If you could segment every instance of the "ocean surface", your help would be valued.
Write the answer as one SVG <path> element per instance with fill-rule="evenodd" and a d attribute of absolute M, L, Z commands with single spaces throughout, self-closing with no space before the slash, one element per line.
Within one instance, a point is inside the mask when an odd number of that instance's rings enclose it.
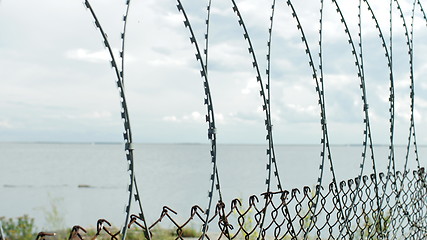
<path fill-rule="evenodd" d="M 121 226 L 124 221 L 124 208 L 127 197 L 126 189 L 128 180 L 127 167 L 123 144 L 88 144 L 26 143 L 0 143 L 0 216 L 17 217 L 26 214 L 34 218 L 38 230 L 50 230 L 55 227 L 70 227 L 80 225 L 85 227 L 96 226 L 97 219 L 104 218 L 116 226 Z M 160 215 L 164 205 L 178 212 L 177 218 L 188 218 L 192 205 L 198 205 L 203 208 L 207 207 L 211 169 L 209 144 L 135 144 L 135 171 L 144 210 L 148 222 L 153 223 Z M 258 195 L 266 191 L 265 179 L 267 175 L 266 166 L 268 158 L 265 145 L 218 145 L 217 150 L 217 158 L 221 189 L 224 200 L 228 205 L 233 198 L 241 198 L 245 203 L 250 195 Z M 305 185 L 313 187 L 318 179 L 321 145 L 276 145 L 275 150 L 281 181 L 285 189 L 300 188 Z M 356 177 L 359 173 L 359 166 L 361 162 L 362 146 L 331 146 L 333 163 L 338 181 Z M 374 146 L 377 171 L 386 173 L 388 160 L 388 146 Z M 406 147 L 396 146 L 395 151 L 397 169 L 402 171 L 405 161 Z M 421 146 L 418 151 L 421 165 L 425 167 L 426 146 Z M 417 165 L 413 153 L 410 153 L 408 167 L 415 170 Z M 372 164 L 369 156 L 365 164 L 365 174 L 372 174 Z M 325 163 L 325 183 L 330 181 L 329 163 Z M 132 209 L 137 213 L 135 204 Z"/>

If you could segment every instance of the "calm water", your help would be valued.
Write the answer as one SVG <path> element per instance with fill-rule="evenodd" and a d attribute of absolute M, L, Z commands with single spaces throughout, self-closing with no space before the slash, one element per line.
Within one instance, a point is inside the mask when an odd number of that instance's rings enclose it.
<path fill-rule="evenodd" d="M 124 219 L 124 206 L 127 198 L 126 189 L 128 179 L 123 146 L 119 144 L 58 144 L 0 143 L 0 216 L 15 217 L 27 214 L 35 218 L 39 230 L 50 229 L 53 222 L 45 219 L 56 207 L 58 211 L 57 222 L 65 227 L 70 227 L 77 224 L 84 226 L 94 226 L 99 218 L 106 218 L 115 225 L 120 226 Z M 150 222 L 159 217 L 163 206 L 166 205 L 177 211 L 183 219 L 189 215 L 191 206 L 196 204 L 206 209 L 211 166 L 209 158 L 210 145 L 186 144 L 137 144 L 135 148 L 135 162 L 136 174 L 146 216 Z M 259 194 L 265 191 L 266 165 L 267 160 L 266 147 L 262 145 L 220 145 L 217 149 L 221 187 L 225 203 L 235 198 L 247 199 L 251 194 Z M 319 174 L 320 146 L 293 146 L 277 145 L 276 152 L 282 184 L 286 189 L 314 185 Z M 362 150 L 362 146 L 332 146 L 332 152 L 337 178 L 341 180 L 356 177 L 358 173 Z M 388 148 L 384 146 L 375 146 L 375 155 L 378 171 L 386 171 Z M 406 148 L 396 147 L 397 168 L 402 170 Z M 425 166 L 424 157 L 427 153 L 427 147 L 419 147 L 420 163 Z M 409 162 L 411 170 L 417 165 L 412 155 Z M 366 163 L 366 172 L 371 173 L 371 164 L 369 158 Z M 330 180 L 330 173 L 325 170 L 325 179 Z M 83 185 L 91 187 L 78 187 Z"/>

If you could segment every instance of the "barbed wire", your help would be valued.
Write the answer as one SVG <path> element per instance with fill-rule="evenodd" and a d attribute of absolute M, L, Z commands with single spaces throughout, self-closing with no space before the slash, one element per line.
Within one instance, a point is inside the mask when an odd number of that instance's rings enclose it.
<path fill-rule="evenodd" d="M 192 28 L 188 17 L 182 4 L 180 0 L 177 0 L 178 5 L 177 6 L 178 10 L 182 13 L 185 19 L 184 22 L 185 27 L 189 30 L 190 34 L 190 41 L 194 46 L 196 50 L 196 59 L 199 61 L 201 68 L 200 72 L 203 79 L 205 97 L 204 103 L 207 107 L 206 121 L 209 125 L 208 132 L 208 138 L 211 142 L 211 148 L 210 152 L 212 165 L 212 171 L 210 179 L 210 187 L 208 195 L 209 199 L 208 206 L 205 213 L 206 215 L 206 221 L 207 223 L 210 215 L 213 198 L 214 186 L 218 192 L 219 198 L 219 202 L 222 202 L 222 197 L 219 180 L 219 177 L 216 158 L 216 133 L 215 116 L 213 107 L 213 103 L 208 79 L 207 62 L 205 63 L 202 56 L 197 39 L 194 32 Z M 208 10 L 208 20 L 206 20 L 205 48 L 204 51 L 206 62 L 208 59 L 208 43 L 210 7 L 210 1 L 207 8 Z M 207 232 L 207 227 L 206 223 L 203 227 L 203 233 Z M 225 224 L 227 221 L 225 218 L 224 220 Z M 204 234 L 201 239 L 204 240 Z"/>
<path fill-rule="evenodd" d="M 91 14 L 95 22 L 95 25 L 101 34 L 105 46 L 109 53 L 111 66 L 114 70 L 116 75 L 116 82 L 120 97 L 121 111 L 121 116 L 124 128 L 123 136 L 125 145 L 125 152 L 128 165 L 129 180 L 128 189 L 128 200 L 125 209 L 125 223 L 122 230 L 122 240 L 126 238 L 127 226 L 129 219 L 131 210 L 132 198 L 137 203 L 140 209 L 140 215 L 142 219 L 144 216 L 136 179 L 134 171 L 134 165 L 132 133 L 126 99 L 124 91 L 123 81 L 124 73 L 123 75 L 124 65 L 120 71 L 118 66 L 107 36 L 102 27 L 93 9 L 88 0 L 85 0 L 84 4 Z M 124 19 L 124 29 L 121 36 L 122 40 L 122 51 L 124 51 L 125 36 L 127 17 L 130 1 L 126 1 L 127 8 Z M 124 64 L 124 52 L 120 52 L 120 56 L 122 60 L 122 64 Z M 149 238 L 151 240 L 150 235 Z"/>
<path fill-rule="evenodd" d="M 155 236 L 154 229 L 160 226 L 160 222 L 170 222 L 176 230 L 176 239 L 184 239 L 183 228 L 196 225 L 202 225 L 199 239 L 235 239 L 240 237 L 246 239 L 348 239 L 389 239 L 412 238 L 420 239 L 427 236 L 427 188 L 425 171 L 419 160 L 415 124 L 414 31 L 415 12 L 418 6 L 427 24 L 426 15 L 420 1 L 414 0 L 412 3 L 410 28 L 409 29 L 401 6 L 398 0 L 390 0 L 389 8 L 389 43 L 387 43 L 377 17 L 368 0 L 358 0 L 357 13 L 357 41 L 350 29 L 346 17 L 337 0 L 331 2 L 342 25 L 353 57 L 359 84 L 363 115 L 363 149 L 358 174 L 354 179 L 338 182 L 331 150 L 328 130 L 324 83 L 325 79 L 324 68 L 323 38 L 324 30 L 324 1 L 320 0 L 318 65 L 314 61 L 312 49 L 298 13 L 291 0 L 285 1 L 300 36 L 314 82 L 320 114 L 320 125 L 322 129 L 319 174 L 314 188 L 305 187 L 288 191 L 283 189 L 274 148 L 271 113 L 272 96 L 270 91 L 272 87 L 271 78 L 272 69 L 271 64 L 273 28 L 277 2 L 272 0 L 268 31 L 267 50 L 267 65 L 265 75 L 261 74 L 252 39 L 236 0 L 231 0 L 232 10 L 236 15 L 251 57 L 256 79 L 259 84 L 259 92 L 262 99 L 262 109 L 265 116 L 264 123 L 267 134 L 268 147 L 266 151 L 268 158 L 267 166 L 266 191 L 262 194 L 249 197 L 248 206 L 244 205 L 240 199 L 232 200 L 228 209 L 223 200 L 219 178 L 217 158 L 217 137 L 212 95 L 209 85 L 208 70 L 212 0 L 208 0 L 205 25 L 203 53 L 181 0 L 177 0 L 177 8 L 184 18 L 184 25 L 190 34 L 190 40 L 196 51 L 195 57 L 200 65 L 204 94 L 204 103 L 207 109 L 206 120 L 208 124 L 208 138 L 211 144 L 210 155 L 212 166 L 208 196 L 208 204 L 205 210 L 196 205 L 191 208 L 190 218 L 181 223 L 173 217 L 178 213 L 168 207 L 164 207 L 159 218 L 150 225 L 145 219 L 134 170 L 132 138 L 129 115 L 124 91 L 125 39 L 130 6 L 130 0 L 125 1 L 126 8 L 123 17 L 123 29 L 121 35 L 121 49 L 119 55 L 121 66 L 118 65 L 107 37 L 89 1 L 85 0 L 84 4 L 91 14 L 110 56 L 110 63 L 116 74 L 116 82 L 120 97 L 121 115 L 124 126 L 123 136 L 130 180 L 128 186 L 128 201 L 125 209 L 126 217 L 123 227 L 119 232 L 112 231 L 111 224 L 105 219 L 98 220 L 95 237 L 105 234 L 112 239 L 126 239 L 127 231 L 135 226 L 143 230 L 143 236 L 150 240 Z M 375 158 L 374 143 L 372 134 L 365 74 L 362 8 L 364 3 L 377 31 L 381 46 L 386 58 L 389 75 L 389 144 L 387 173 L 378 173 Z M 393 4 L 395 6 L 401 19 L 408 49 L 410 88 L 410 125 L 403 172 L 397 171 L 394 148 L 395 114 L 395 91 L 393 57 Z M 88 235 L 85 229 L 77 225 L 71 229 L 69 239 L 85 239 Z M 410 174 L 408 166 L 412 144 L 417 168 Z M 325 167 L 328 163 L 332 178 L 328 185 L 324 183 Z M 372 163 L 372 173 L 365 173 L 366 159 L 369 155 Z M 36 239 L 49 239 L 54 233 L 40 232 Z M 131 214 L 131 205 L 134 200 L 139 206 L 139 214 Z M 213 199 L 215 189 L 218 194 L 218 202 L 214 206 Z M 273 191 L 271 184 L 274 179 L 277 183 L 277 189 Z M 216 233 L 208 227 L 214 225 L 219 229 Z M 267 77 L 267 82 L 263 82 L 263 76 Z"/>

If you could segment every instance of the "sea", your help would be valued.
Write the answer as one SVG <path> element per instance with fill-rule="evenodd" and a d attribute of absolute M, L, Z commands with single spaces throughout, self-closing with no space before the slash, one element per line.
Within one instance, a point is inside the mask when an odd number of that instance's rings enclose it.
<path fill-rule="evenodd" d="M 40 231 L 61 227 L 65 228 L 77 225 L 88 227 L 96 226 L 96 221 L 102 217 L 115 226 L 122 226 L 125 219 L 124 208 L 128 197 L 127 188 L 129 177 L 123 144 L 97 143 L 0 143 L 0 217 L 13 218 L 26 215 L 34 219 L 36 228 Z M 163 207 L 167 206 L 177 212 L 176 219 L 185 219 L 189 217 L 192 206 L 197 205 L 203 209 L 207 207 L 212 167 L 209 144 L 134 144 L 134 151 L 136 179 L 144 213 L 150 224 L 160 217 Z M 232 199 L 238 198 L 245 202 L 252 195 L 259 195 L 266 191 L 267 163 L 266 145 L 223 144 L 217 146 L 217 161 L 221 192 L 224 202 L 229 204 Z M 313 187 L 320 173 L 319 169 L 321 145 L 275 145 L 275 152 L 280 179 L 283 187 L 289 190 L 306 186 Z M 356 145 L 336 145 L 331 147 L 333 165 L 338 181 L 346 180 L 357 177 L 360 171 L 363 147 Z M 387 172 L 389 146 L 374 146 L 374 156 L 377 172 Z M 403 170 L 406 157 L 406 146 L 395 146 L 396 170 Z M 427 146 L 418 146 L 418 153 L 421 165 L 425 167 L 425 157 L 427 153 Z M 408 160 L 408 169 L 414 170 L 418 167 L 412 150 Z M 324 175 L 324 184 L 331 180 L 330 164 L 326 160 Z M 364 174 L 372 174 L 372 161 L 369 155 L 366 160 Z M 131 211 L 138 213 L 135 203 Z M 273 187 L 277 181 L 272 180 Z M 213 195 L 218 198 L 216 191 Z"/>

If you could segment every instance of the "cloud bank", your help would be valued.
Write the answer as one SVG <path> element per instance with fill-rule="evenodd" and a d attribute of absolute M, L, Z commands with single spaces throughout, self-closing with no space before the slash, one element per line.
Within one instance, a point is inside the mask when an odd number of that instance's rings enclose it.
<path fill-rule="evenodd" d="M 58 3 L 51 1 L 5 0 L 0 9 L 0 63 L 3 70 L 0 107 L 0 141 L 97 141 L 120 142 L 122 130 L 120 116 L 119 99 L 107 52 L 88 12 L 80 2 L 69 1 Z M 204 119 L 206 111 L 200 68 L 194 55 L 195 51 L 189 40 L 189 34 L 173 1 L 150 1 L 132 2 L 128 23 L 125 57 L 125 84 L 135 142 L 207 142 L 207 125 Z M 229 1 L 215 1 L 212 10 L 209 38 L 209 81 L 216 115 L 219 143 L 264 143 L 265 136 L 262 100 L 259 95 L 259 86 L 243 34 Z M 271 109 L 276 143 L 297 144 L 317 144 L 320 139 L 320 113 L 312 74 L 298 28 L 289 8 L 284 1 L 277 1 L 271 47 Z M 331 142 L 338 144 L 361 144 L 363 129 L 363 104 L 353 56 L 343 27 L 332 3 L 325 2 L 322 52 L 327 116 L 331 131 Z M 378 33 L 366 7 L 362 6 L 364 68 L 374 143 L 388 144 L 389 115 L 388 111 L 389 81 L 387 63 Z M 393 15 L 393 64 L 396 104 L 396 144 L 406 144 L 410 122 L 409 60 L 402 21 L 394 8 Z M 421 13 L 417 8 L 414 20 L 414 43 L 415 117 L 418 141 L 422 144 L 427 144 L 427 83 L 427 63 L 425 59 L 427 30 Z M 249 32 L 265 83 L 267 79 L 265 72 L 269 21 L 271 5 L 263 1 L 241 1 L 236 1 Z M 118 57 L 121 42 L 122 18 L 125 8 L 123 2 L 92 0 L 92 4 L 114 50 Z M 316 1 L 294 1 L 296 10 L 318 69 L 320 3 Z M 184 0 L 183 4 L 187 11 L 199 43 L 203 46 L 205 30 L 206 5 L 204 1 Z M 389 46 L 388 1 L 372 1 L 372 5 Z M 348 4 L 339 0 L 352 36 L 357 42 L 357 3 Z M 411 20 L 411 4 L 403 1 L 402 6 L 407 23 Z"/>

